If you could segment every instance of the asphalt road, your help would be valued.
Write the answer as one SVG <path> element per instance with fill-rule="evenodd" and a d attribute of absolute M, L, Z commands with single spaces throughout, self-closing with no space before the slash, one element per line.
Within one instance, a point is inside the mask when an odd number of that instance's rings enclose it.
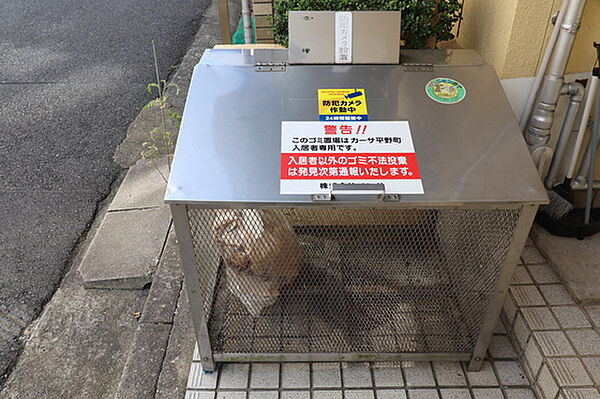
<path fill-rule="evenodd" d="M 158 47 L 161 69 L 165 75 L 184 54 L 198 28 L 200 17 L 210 0 L 101 0 L 1 0 L 0 5 L 0 379 L 15 358 L 19 348 L 18 333 L 38 314 L 57 288 L 75 244 L 92 220 L 98 202 L 106 196 L 118 170 L 112 161 L 113 152 L 125 135 L 127 127 L 149 98 L 145 86 L 155 78 L 150 41 L 155 38 Z"/>

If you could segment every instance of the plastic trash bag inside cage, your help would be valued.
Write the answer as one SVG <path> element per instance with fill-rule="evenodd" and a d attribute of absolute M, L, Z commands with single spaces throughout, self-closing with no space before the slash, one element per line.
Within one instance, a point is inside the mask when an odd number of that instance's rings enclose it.
<path fill-rule="evenodd" d="M 302 263 L 302 252 L 296 235 L 284 217 L 274 211 L 249 209 L 242 210 L 219 210 L 213 225 L 213 238 L 222 251 L 223 261 L 226 267 L 227 282 L 230 292 L 236 296 L 253 316 L 257 316 L 266 308 L 276 302 L 284 289 L 292 283 L 298 274 Z"/>

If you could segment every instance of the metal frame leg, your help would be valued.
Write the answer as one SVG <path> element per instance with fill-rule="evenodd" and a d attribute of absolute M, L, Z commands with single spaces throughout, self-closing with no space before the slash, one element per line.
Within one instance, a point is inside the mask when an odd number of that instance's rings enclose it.
<path fill-rule="evenodd" d="M 468 371 L 479 371 L 482 366 L 486 351 L 489 345 L 502 308 L 506 299 L 511 281 L 521 253 L 523 249 L 536 213 L 538 208 L 538 205 L 524 205 L 522 209 L 513 235 L 511 241 L 509 249 L 503 264 L 501 273 L 497 283 L 493 299 L 487 309 L 479 336 L 475 346 L 471 360 L 468 366 Z"/>
<path fill-rule="evenodd" d="M 204 371 L 214 371 L 216 366 L 213 357 L 204 308 L 201 298 L 200 276 L 194 255 L 193 244 L 188 217 L 187 206 L 176 204 L 171 204 L 171 210 L 180 251 L 180 256 L 184 274 L 184 279 L 189 301 L 194 326 L 202 364 Z"/>

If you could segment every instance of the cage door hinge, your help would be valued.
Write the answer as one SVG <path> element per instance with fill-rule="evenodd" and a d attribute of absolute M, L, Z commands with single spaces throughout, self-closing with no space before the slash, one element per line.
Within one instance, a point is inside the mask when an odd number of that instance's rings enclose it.
<path fill-rule="evenodd" d="M 286 70 L 287 64 L 284 62 L 256 62 L 255 64 L 255 68 L 257 72 L 285 72 Z"/>
<path fill-rule="evenodd" d="M 403 64 L 405 73 L 406 72 L 433 72 L 434 68 L 433 64 L 421 63 L 406 63 L 408 64 Z"/>

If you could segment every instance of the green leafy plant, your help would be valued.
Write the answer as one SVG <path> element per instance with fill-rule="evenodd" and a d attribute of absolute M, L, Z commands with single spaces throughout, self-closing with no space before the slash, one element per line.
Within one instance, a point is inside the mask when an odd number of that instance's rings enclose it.
<path fill-rule="evenodd" d="M 294 10 L 313 11 L 329 10 L 334 11 L 365 11 L 369 10 L 386 11 L 402 11 L 402 38 L 405 42 L 405 48 L 425 48 L 428 44 L 453 39 L 454 36 L 452 32 L 454 24 L 461 20 L 462 3 L 458 0 L 275 0 L 274 33 L 276 42 L 285 46 L 288 46 L 288 11 Z"/>
<path fill-rule="evenodd" d="M 156 164 L 156 160 L 166 157 L 169 170 L 174 153 L 175 143 L 175 137 L 170 128 L 178 129 L 181 123 L 182 117 L 179 112 L 169 109 L 169 103 L 170 93 L 177 95 L 179 92 L 179 87 L 174 83 L 170 83 L 160 78 L 155 42 L 152 40 L 152 47 L 156 77 L 156 81 L 147 85 L 147 91 L 150 93 L 156 92 L 156 97 L 145 106 L 144 111 L 153 108 L 159 109 L 160 117 L 160 122 L 158 126 L 154 127 L 150 133 L 149 139 L 142 144 L 143 150 L 141 153 L 142 158 L 146 160 L 153 165 L 166 182 L 167 178 L 161 171 Z"/>

